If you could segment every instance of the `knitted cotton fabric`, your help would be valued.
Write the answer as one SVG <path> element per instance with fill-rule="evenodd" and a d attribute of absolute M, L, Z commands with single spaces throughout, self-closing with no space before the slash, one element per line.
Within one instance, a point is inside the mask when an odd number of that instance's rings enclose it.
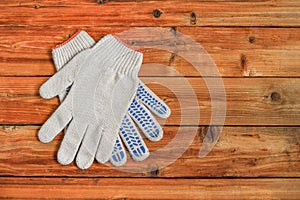
<path fill-rule="evenodd" d="M 83 51 L 78 54 L 69 62 L 55 75 L 51 78 L 41 87 L 40 92 L 41 96 L 45 98 L 51 98 L 58 94 L 63 93 L 66 87 L 72 85 L 70 92 L 61 105 L 42 127 L 39 132 L 39 139 L 43 142 L 49 142 L 69 123 L 69 127 L 62 142 L 58 155 L 60 163 L 68 164 L 76 157 L 76 161 L 78 166 L 83 169 L 88 168 L 92 163 L 95 156 L 98 161 L 102 163 L 106 162 L 111 155 L 121 121 L 136 93 L 139 81 L 137 77 L 142 61 L 142 54 L 127 47 L 111 35 L 107 35 L 91 48 Z"/>

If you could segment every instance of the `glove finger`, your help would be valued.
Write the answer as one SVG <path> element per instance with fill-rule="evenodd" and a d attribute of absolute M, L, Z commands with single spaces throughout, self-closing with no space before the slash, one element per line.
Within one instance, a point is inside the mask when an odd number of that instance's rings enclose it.
<path fill-rule="evenodd" d="M 81 169 L 85 169 L 89 168 L 92 164 L 94 160 L 98 145 L 101 138 L 102 133 L 99 133 L 99 129 L 95 126 L 88 126 L 86 131 L 78 153 L 76 159 L 77 166 Z"/>
<path fill-rule="evenodd" d="M 142 104 L 141 104 L 135 99 L 134 99 L 131 104 L 128 110 L 128 113 L 137 124 L 147 138 L 152 141 L 159 141 L 163 136 L 163 131 L 160 125 L 157 121 L 151 114 L 149 110 Z"/>
<path fill-rule="evenodd" d="M 117 138 L 118 134 L 116 130 L 118 130 L 119 129 L 115 129 L 111 128 L 112 129 L 107 129 L 103 130 L 102 134 L 98 147 L 96 155 L 96 159 L 98 162 L 103 164 L 109 160 L 112 154 L 114 147 L 115 142 Z"/>
<path fill-rule="evenodd" d="M 82 126 L 81 127 L 77 127 L 75 122 L 76 121 L 72 120 L 67 129 L 59 149 L 58 154 L 58 162 L 61 164 L 65 165 L 69 164 L 73 161 L 75 157 L 81 142 L 84 134 L 86 130 L 86 127 Z"/>
<path fill-rule="evenodd" d="M 42 97 L 45 99 L 49 99 L 54 97 L 65 92 L 65 90 L 68 86 L 72 85 L 73 81 L 73 80 L 69 74 L 60 73 L 61 71 L 65 71 L 67 70 L 62 70 L 58 72 L 44 83 L 40 88 L 39 92 L 41 97 Z"/>
<path fill-rule="evenodd" d="M 158 116 L 162 118 L 167 118 L 170 116 L 171 112 L 169 107 L 153 92 L 143 83 L 140 80 L 139 85 L 137 92 L 137 96 L 142 102 L 144 104 L 154 113 Z"/>
<path fill-rule="evenodd" d="M 141 136 L 132 120 L 129 115 L 125 115 L 125 116 L 122 121 L 122 123 L 120 129 L 120 133 L 121 137 L 131 156 L 135 161 L 141 161 L 145 159 L 149 156 L 149 151 Z"/>
<path fill-rule="evenodd" d="M 84 57 L 87 53 L 87 51 L 83 51 L 75 56 L 75 57 L 60 70 L 45 82 L 40 88 L 40 96 L 46 99 L 52 98 L 60 94 L 64 93 L 66 88 L 73 84 L 77 71 L 80 66 L 80 64 L 84 59 Z"/>
<path fill-rule="evenodd" d="M 113 166 L 120 166 L 124 165 L 127 161 L 127 157 L 126 154 L 125 149 L 121 141 L 121 139 L 119 135 L 118 135 L 116 140 L 112 154 L 110 158 L 110 161 Z"/>
<path fill-rule="evenodd" d="M 71 120 L 72 118 L 71 112 L 69 108 L 68 107 L 69 105 L 67 101 L 66 101 L 60 105 L 50 117 L 43 125 L 40 129 L 38 135 L 39 140 L 44 143 L 47 143 L 53 140 L 57 134 L 61 132 L 67 125 Z"/>

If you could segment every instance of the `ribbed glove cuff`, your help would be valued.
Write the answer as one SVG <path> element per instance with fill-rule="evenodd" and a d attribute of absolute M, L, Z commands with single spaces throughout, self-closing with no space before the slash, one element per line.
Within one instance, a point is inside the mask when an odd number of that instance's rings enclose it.
<path fill-rule="evenodd" d="M 82 51 L 93 46 L 95 43 L 94 39 L 86 32 L 82 30 L 78 30 L 76 33 L 63 43 L 56 46 L 52 49 L 52 54 L 56 69 L 58 70 L 61 68 L 77 54 Z"/>
<path fill-rule="evenodd" d="M 143 54 L 127 46 L 122 42 L 112 35 L 110 34 L 102 38 L 102 39 L 91 49 L 97 53 L 95 54 L 100 56 L 98 57 L 105 58 L 107 62 L 111 62 L 112 63 L 111 67 L 115 70 L 120 73 L 128 74 L 137 75 L 138 72 L 141 66 L 143 58 Z"/>

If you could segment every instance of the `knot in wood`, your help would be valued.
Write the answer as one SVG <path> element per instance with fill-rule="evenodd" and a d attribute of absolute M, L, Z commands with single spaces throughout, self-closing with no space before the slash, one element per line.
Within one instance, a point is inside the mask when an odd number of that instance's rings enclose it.
<path fill-rule="evenodd" d="M 255 37 L 254 36 L 250 36 L 249 38 L 249 42 L 252 43 L 256 42 L 255 41 Z"/>
<path fill-rule="evenodd" d="M 281 100 L 281 95 L 277 92 L 272 92 L 270 96 L 271 97 L 271 101 L 277 102 Z"/>
<path fill-rule="evenodd" d="M 153 11 L 153 15 L 155 18 L 159 18 L 161 16 L 162 12 L 160 10 L 156 9 L 154 10 Z"/>

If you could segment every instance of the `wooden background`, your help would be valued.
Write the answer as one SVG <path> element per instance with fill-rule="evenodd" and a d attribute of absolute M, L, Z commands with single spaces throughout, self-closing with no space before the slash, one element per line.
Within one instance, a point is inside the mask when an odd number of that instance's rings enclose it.
<path fill-rule="evenodd" d="M 128 199 L 300 199 L 300 28 L 300 0 L 193 0 L 189 1 L 177 0 L 103 0 L 98 3 L 94 0 L 1 0 L 0 7 L 0 198 L 49 198 L 96 199 L 103 198 Z M 58 106 L 58 99 L 46 100 L 39 97 L 38 90 L 40 85 L 55 72 L 51 57 L 51 47 L 65 40 L 80 28 L 86 30 L 97 40 L 111 32 L 117 33 L 132 27 L 163 27 L 186 34 L 201 44 L 213 58 L 223 78 L 227 95 L 227 115 L 223 132 L 218 143 L 210 154 L 201 160 L 197 157 L 210 120 L 210 97 L 202 77 L 183 59 L 168 52 L 152 49 L 145 50 L 144 63 L 154 62 L 164 64 L 176 70 L 188 80 L 195 90 L 201 111 L 201 118 L 199 122 L 188 119 L 182 134 L 190 134 L 197 127 L 197 135 L 187 151 L 174 163 L 161 169 L 154 162 L 149 167 L 150 173 L 128 173 L 116 170 L 108 165 L 101 165 L 95 162 L 89 170 L 79 170 L 74 163 L 69 166 L 60 166 L 56 160 L 56 154 L 63 135 L 62 134 L 49 144 L 41 144 L 37 138 L 37 132 L 41 125 Z M 178 102 L 172 92 L 158 84 L 148 85 L 172 108 L 172 114 L 164 126 L 165 137 L 158 143 L 146 142 L 151 151 L 165 146 L 174 136 L 180 124 L 180 111 Z M 150 79 L 171 84 L 180 89 L 179 78 L 168 71 L 144 67 L 139 74 L 143 80 Z M 138 167 L 140 163 L 135 163 L 129 159 L 128 166 Z M 156 9 L 161 11 L 160 17 L 152 12 Z"/>

